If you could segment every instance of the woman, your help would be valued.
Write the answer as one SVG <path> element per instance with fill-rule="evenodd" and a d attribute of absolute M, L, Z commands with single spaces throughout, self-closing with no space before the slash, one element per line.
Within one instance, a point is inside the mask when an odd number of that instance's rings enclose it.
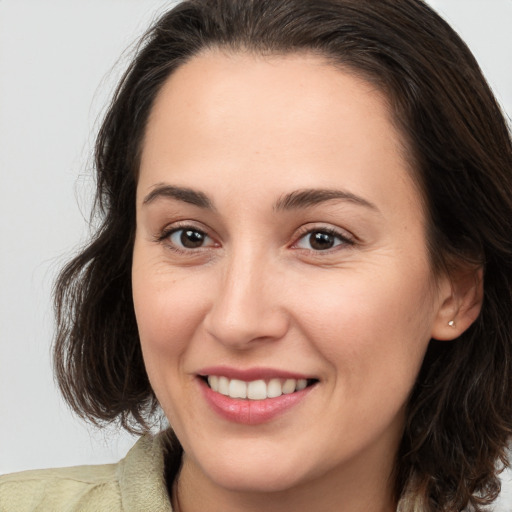
<path fill-rule="evenodd" d="M 512 144 L 504 119 L 469 50 L 437 15 L 419 0 L 331 0 L 308 2 L 301 0 L 189 0 L 166 14 L 149 32 L 117 91 L 97 140 L 98 205 L 105 222 L 87 248 L 63 270 L 57 286 L 58 335 L 55 350 L 57 375 L 65 397 L 79 414 L 98 423 L 119 420 L 128 429 L 144 431 L 160 405 L 172 428 L 156 437 L 144 436 L 119 465 L 23 473 L 5 477 L 0 485 L 0 505 L 9 509 L 106 510 L 176 510 L 460 511 L 471 505 L 476 511 L 495 498 L 511 426 L 510 362 L 512 309 Z"/>

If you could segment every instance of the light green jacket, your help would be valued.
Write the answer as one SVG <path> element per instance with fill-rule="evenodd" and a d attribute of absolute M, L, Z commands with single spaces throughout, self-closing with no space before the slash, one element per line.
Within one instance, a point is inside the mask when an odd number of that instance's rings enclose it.
<path fill-rule="evenodd" d="M 8 475 L 0 476 L 0 512 L 172 512 L 164 476 L 164 453 L 162 436 L 146 436 L 140 438 L 123 460 L 116 464 L 71 467 L 67 468 L 25 471 Z"/>

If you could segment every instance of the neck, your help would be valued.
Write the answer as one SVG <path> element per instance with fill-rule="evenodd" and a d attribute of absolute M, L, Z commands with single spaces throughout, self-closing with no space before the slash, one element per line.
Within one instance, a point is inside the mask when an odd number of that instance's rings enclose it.
<path fill-rule="evenodd" d="M 172 500 L 174 512 L 257 512 L 263 510 L 270 512 L 341 512 L 395 512 L 396 502 L 393 496 L 393 485 L 390 477 L 391 471 L 372 471 L 373 468 L 365 467 L 362 476 L 357 475 L 351 467 L 350 473 L 339 468 L 319 478 L 304 482 L 290 489 L 268 492 L 256 491 L 248 489 L 227 489 L 212 480 L 184 454 L 182 469 L 173 487 Z"/>

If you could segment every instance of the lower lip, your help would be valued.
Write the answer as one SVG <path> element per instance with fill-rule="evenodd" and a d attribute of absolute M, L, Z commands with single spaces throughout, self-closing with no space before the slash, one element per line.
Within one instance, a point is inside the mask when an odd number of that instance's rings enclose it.
<path fill-rule="evenodd" d="M 223 418 L 229 421 L 241 424 L 252 425 L 256 425 L 268 422 L 293 407 L 299 404 L 309 393 L 314 386 L 309 386 L 303 390 L 273 398 L 269 398 L 262 400 L 234 399 L 214 391 L 201 379 L 199 379 L 201 390 L 207 402 L 213 410 Z"/>

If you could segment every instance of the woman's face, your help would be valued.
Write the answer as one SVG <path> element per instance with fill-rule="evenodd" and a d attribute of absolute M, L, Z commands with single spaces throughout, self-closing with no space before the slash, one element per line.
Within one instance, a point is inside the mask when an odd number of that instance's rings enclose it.
<path fill-rule="evenodd" d="M 404 158 L 401 143 L 381 94 L 367 83 L 312 56 L 260 57 L 212 52 L 194 58 L 170 76 L 158 96 L 146 128 L 137 193 L 137 226 L 133 260 L 133 289 L 135 309 L 146 367 L 152 386 L 185 451 L 185 468 L 214 485 L 234 490 L 257 491 L 285 490 L 325 477 L 343 474 L 385 480 L 390 473 L 404 424 L 404 408 L 429 341 L 438 322 L 448 284 L 433 277 L 428 260 L 422 202 Z"/>

